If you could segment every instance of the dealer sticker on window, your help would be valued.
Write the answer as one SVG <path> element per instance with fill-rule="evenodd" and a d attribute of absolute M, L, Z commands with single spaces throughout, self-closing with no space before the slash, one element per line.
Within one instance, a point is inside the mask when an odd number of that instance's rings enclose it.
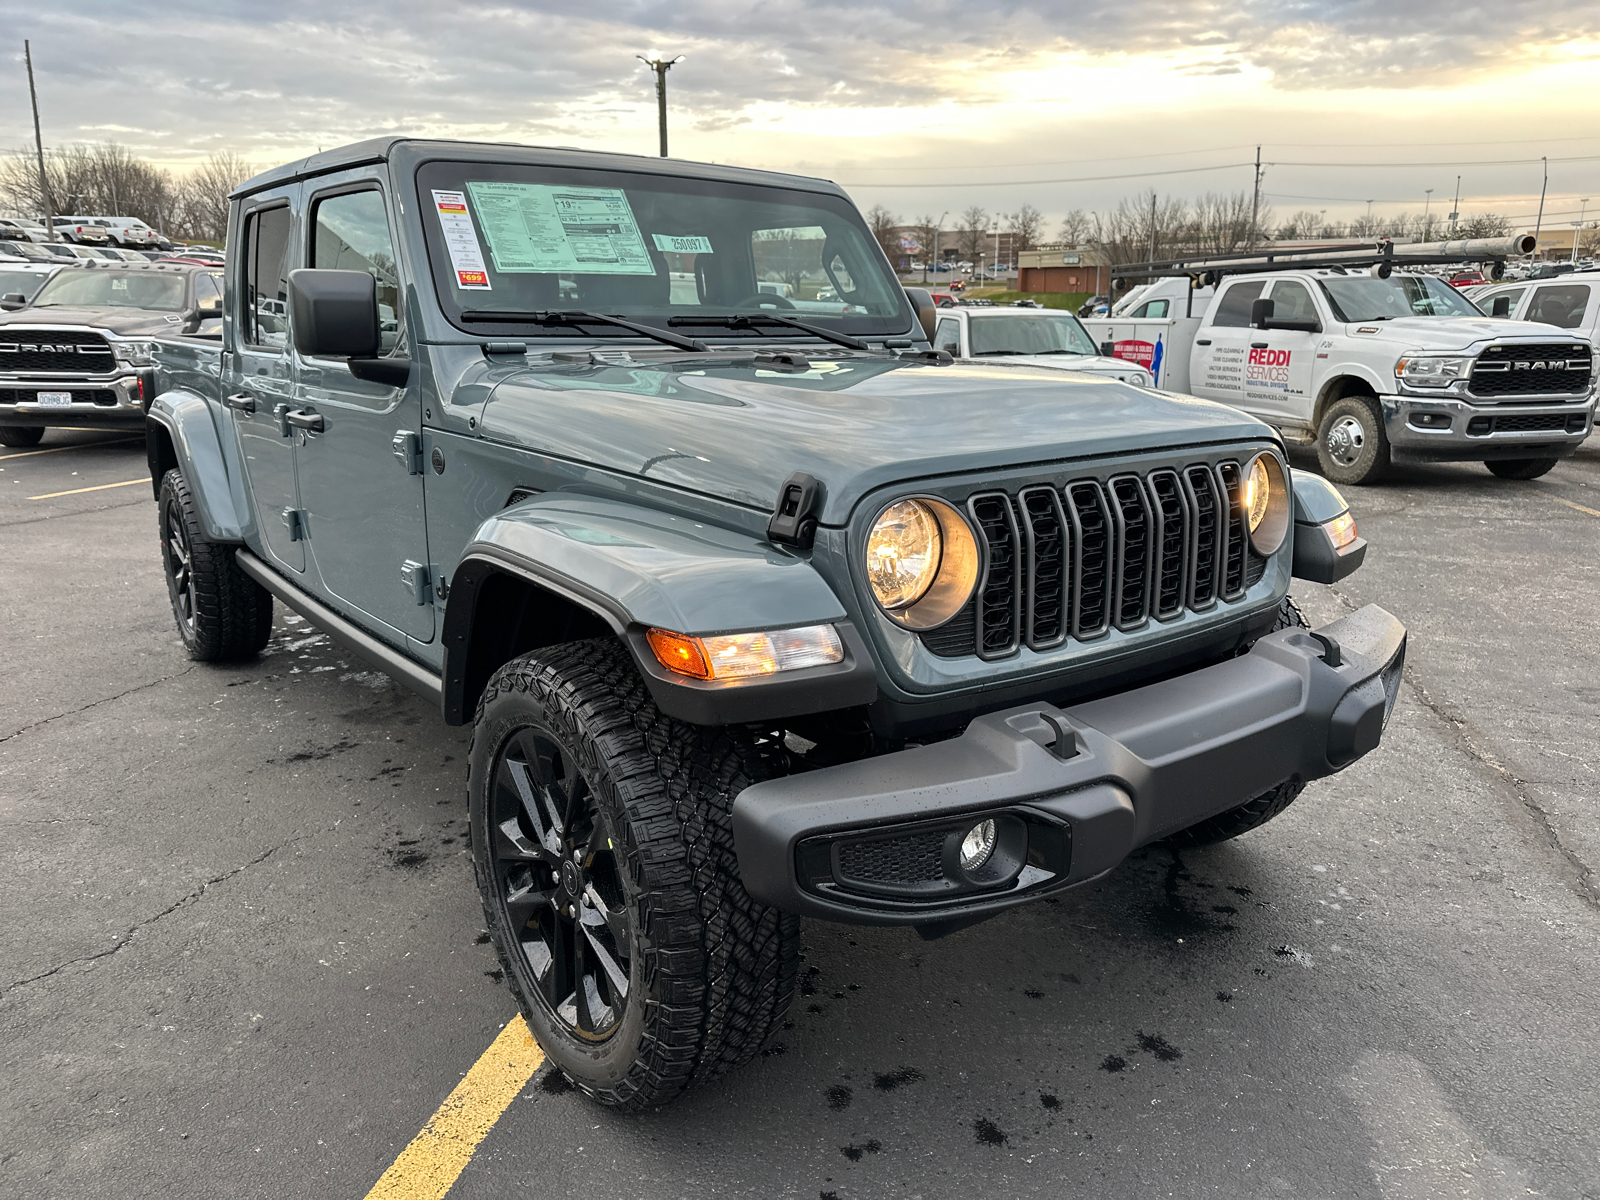
<path fill-rule="evenodd" d="M 464 192 L 434 189 L 433 195 L 444 239 L 455 275 L 457 287 L 463 289 L 491 290 L 486 266 Z"/>
<path fill-rule="evenodd" d="M 622 188 L 522 184 L 471 180 L 466 184 L 497 271 L 512 273 L 558 273 L 652 276 L 657 272 Z"/>
<path fill-rule="evenodd" d="M 658 251 L 685 254 L 709 254 L 714 252 L 708 237 L 702 236 L 684 236 L 656 233 L 651 235 Z"/>

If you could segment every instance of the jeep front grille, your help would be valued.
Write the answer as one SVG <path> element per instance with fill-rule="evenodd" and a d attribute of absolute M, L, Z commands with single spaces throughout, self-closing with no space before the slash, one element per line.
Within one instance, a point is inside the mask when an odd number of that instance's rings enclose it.
<path fill-rule="evenodd" d="M 1476 396 L 1555 395 L 1584 395 L 1590 386 L 1591 348 L 1584 343 L 1532 343 L 1492 346 L 1486 349 L 1474 365 L 1468 384 L 1469 392 Z"/>
<path fill-rule="evenodd" d="M 110 345 L 101 335 L 86 330 L 40 329 L 20 325 L 0 327 L 0 372 L 18 372 L 72 374 L 105 374 L 112 371 L 116 364 Z"/>
<path fill-rule="evenodd" d="M 925 648 L 941 657 L 1005 658 L 1024 646 L 1042 652 L 1072 639 L 1088 643 L 1115 629 L 1127 632 L 1238 600 L 1264 575 L 1267 561 L 1250 547 L 1241 500 L 1242 467 L 1232 460 L 1214 466 L 1203 464 L 1071 481 L 1061 488 L 1040 483 L 1010 491 L 982 491 L 967 497 L 966 508 L 985 551 L 987 570 L 972 601 L 946 625 L 919 635 Z"/>

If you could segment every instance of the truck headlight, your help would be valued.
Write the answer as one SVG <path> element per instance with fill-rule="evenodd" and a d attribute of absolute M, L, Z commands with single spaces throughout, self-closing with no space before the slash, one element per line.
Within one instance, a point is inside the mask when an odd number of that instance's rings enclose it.
<path fill-rule="evenodd" d="M 976 585 L 979 567 L 978 545 L 966 520 L 950 505 L 933 497 L 901 500 L 886 507 L 873 523 L 864 549 L 867 580 L 880 607 L 896 622 L 912 629 L 930 629 L 947 622 L 963 607 Z"/>
<path fill-rule="evenodd" d="M 114 356 L 119 363 L 129 366 L 142 367 L 152 365 L 155 343 L 147 341 L 113 341 L 112 346 Z"/>
<path fill-rule="evenodd" d="M 1253 459 L 1244 473 L 1244 484 L 1241 502 L 1246 514 L 1250 539 L 1255 550 L 1263 556 L 1270 556 L 1284 543 L 1291 519 L 1291 505 L 1288 485 L 1282 467 L 1274 455 L 1262 452 Z"/>
<path fill-rule="evenodd" d="M 1456 380 L 1465 379 L 1470 373 L 1473 361 L 1471 357 L 1416 354 L 1400 358 L 1395 365 L 1395 376 L 1409 386 L 1424 387 L 1445 387 Z"/>

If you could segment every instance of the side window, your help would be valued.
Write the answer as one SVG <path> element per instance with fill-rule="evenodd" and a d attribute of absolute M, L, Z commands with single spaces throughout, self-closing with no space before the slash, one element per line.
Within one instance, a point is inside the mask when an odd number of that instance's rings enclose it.
<path fill-rule="evenodd" d="M 397 266 L 382 193 L 374 189 L 337 195 L 313 202 L 310 265 L 316 268 L 363 271 L 375 277 L 380 323 L 380 355 L 392 354 L 400 343 L 402 310 Z"/>
<path fill-rule="evenodd" d="M 1522 319 L 1530 321 L 1545 323 L 1568 329 L 1580 328 L 1589 301 L 1590 287 L 1584 284 L 1556 284 L 1537 287 L 1526 312 Z"/>
<path fill-rule="evenodd" d="M 1169 314 L 1170 301 L 1166 298 L 1148 301 L 1139 307 L 1130 315 L 1134 319 L 1142 318 L 1159 319 L 1166 318 Z"/>
<path fill-rule="evenodd" d="M 287 344 L 287 254 L 290 231 L 290 212 L 287 205 L 253 213 L 248 217 L 245 238 L 246 249 L 244 281 L 243 329 L 242 336 L 246 345 L 283 349 Z"/>
<path fill-rule="evenodd" d="M 1314 302 L 1307 288 L 1300 282 L 1293 280 L 1280 280 L 1274 285 L 1271 295 L 1274 305 L 1273 317 L 1288 319 L 1319 319 Z"/>
<path fill-rule="evenodd" d="M 1265 286 L 1265 281 L 1242 281 L 1230 285 L 1222 294 L 1212 324 L 1221 327 L 1248 327 L 1252 304 L 1261 296 Z"/>
<path fill-rule="evenodd" d="M 946 350 L 955 355 L 959 355 L 960 351 L 959 345 L 960 341 L 958 324 L 956 320 L 945 318 L 938 321 L 935 330 L 934 345 L 936 349 Z"/>
<path fill-rule="evenodd" d="M 220 316 L 222 308 L 222 293 L 220 285 L 220 277 L 209 273 L 197 273 L 194 278 L 196 308 L 201 312 Z"/>

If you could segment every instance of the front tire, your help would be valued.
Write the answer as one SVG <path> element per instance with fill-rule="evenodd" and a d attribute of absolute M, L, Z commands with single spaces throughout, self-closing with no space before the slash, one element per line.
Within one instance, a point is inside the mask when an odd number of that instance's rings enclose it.
<path fill-rule="evenodd" d="M 272 596 L 238 567 L 233 546 L 206 539 L 189 488 L 178 469 L 172 468 L 163 477 L 157 503 L 163 566 L 175 620 L 189 656 L 198 661 L 217 662 L 247 659 L 259 653 L 270 637 L 272 621 Z"/>
<path fill-rule="evenodd" d="M 730 823 L 731 802 L 744 787 L 769 773 L 749 740 L 733 731 L 689 726 L 658 711 L 623 644 L 608 638 L 545 648 L 509 662 L 491 678 L 478 708 L 469 760 L 469 811 L 474 862 L 488 929 L 524 1016 L 547 1055 L 586 1095 L 603 1104 L 633 1109 L 662 1105 L 690 1087 L 754 1057 L 782 1022 L 792 998 L 799 951 L 799 918 L 753 902 L 740 882 Z"/>
<path fill-rule="evenodd" d="M 1555 467 L 1560 460 L 1553 457 L 1493 460 L 1483 463 L 1490 472 L 1501 479 L 1514 480 L 1532 480 L 1543 476 Z"/>
<path fill-rule="evenodd" d="M 1390 446 L 1378 401 L 1371 395 L 1344 396 L 1329 406 L 1318 428 L 1317 454 L 1324 477 L 1335 483 L 1358 485 L 1376 483 L 1387 473 L 1391 459 Z"/>
<path fill-rule="evenodd" d="M 0 446 L 24 448 L 35 446 L 41 441 L 45 431 L 44 426 L 0 426 Z"/>
<path fill-rule="evenodd" d="M 1292 777 L 1250 801 L 1168 836 L 1167 843 L 1179 848 L 1198 847 L 1231 839 L 1265 824 L 1286 810 L 1304 789 L 1304 782 Z M 1297 628 L 1309 628 L 1309 624 L 1295 602 L 1286 596 L 1283 600 L 1271 632 Z"/>

